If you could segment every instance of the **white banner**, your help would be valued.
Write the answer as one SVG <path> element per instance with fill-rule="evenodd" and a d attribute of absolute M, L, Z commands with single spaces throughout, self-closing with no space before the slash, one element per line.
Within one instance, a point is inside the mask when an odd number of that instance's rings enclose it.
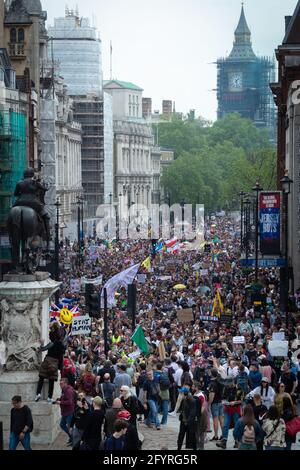
<path fill-rule="evenodd" d="M 81 278 L 82 285 L 83 284 L 87 284 L 100 285 L 102 284 L 103 276 L 102 274 L 97 277 L 98 278 L 90 279 L 86 278 L 85 276 Z"/>
<path fill-rule="evenodd" d="M 284 341 L 274 340 L 268 342 L 268 349 L 271 356 L 274 357 L 287 357 L 288 355 L 288 341 Z"/>
<path fill-rule="evenodd" d="M 245 342 L 245 337 L 243 336 L 235 336 L 237 337 L 233 337 L 233 344 L 244 344 Z"/>
<path fill-rule="evenodd" d="M 126 287 L 132 283 L 137 274 L 140 267 L 140 263 L 139 263 L 117 274 L 107 281 L 104 286 L 107 290 L 107 302 L 108 308 L 112 308 L 116 304 L 115 295 L 118 291 L 120 287 Z M 101 305 L 104 305 L 103 292 L 102 288 L 101 301 Z"/>
<path fill-rule="evenodd" d="M 284 341 L 285 339 L 285 333 L 283 332 L 273 332 L 272 336 L 272 340 Z"/>
<path fill-rule="evenodd" d="M 73 318 L 71 334 L 73 336 L 77 335 L 81 335 L 90 336 L 91 332 L 91 319 L 87 314 L 86 316 L 74 317 Z"/>

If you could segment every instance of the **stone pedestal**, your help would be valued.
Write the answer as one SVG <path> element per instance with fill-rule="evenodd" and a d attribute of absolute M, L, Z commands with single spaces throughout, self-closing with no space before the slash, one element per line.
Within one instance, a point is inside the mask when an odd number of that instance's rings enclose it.
<path fill-rule="evenodd" d="M 60 284 L 50 278 L 48 273 L 39 272 L 33 275 L 17 274 L 11 274 L 4 276 L 4 281 L 0 283 L 1 335 L 2 342 L 5 346 L 4 354 L 5 364 L 0 377 L 0 421 L 3 421 L 4 438 L 7 443 L 9 432 L 10 420 L 11 398 L 15 395 L 20 395 L 22 399 L 32 410 L 34 425 L 32 436 L 32 442 L 41 444 L 52 443 L 59 431 L 59 425 L 60 407 L 43 401 L 34 403 L 38 380 L 38 371 L 42 360 L 46 353 L 41 354 L 38 350 L 42 340 L 46 345 L 49 341 L 49 297 L 59 288 Z M 48 384 L 45 380 L 41 400 L 47 399 Z M 60 397 L 60 389 L 56 382 L 54 392 L 54 398 Z"/>

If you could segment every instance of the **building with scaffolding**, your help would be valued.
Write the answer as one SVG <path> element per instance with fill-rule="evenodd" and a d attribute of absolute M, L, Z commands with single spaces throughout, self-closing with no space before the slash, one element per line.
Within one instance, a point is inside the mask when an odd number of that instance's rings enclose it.
<path fill-rule="evenodd" d="M 275 75 L 275 65 L 274 60 L 268 57 L 257 57 L 252 48 L 251 33 L 246 20 L 243 5 L 242 7 L 241 16 L 237 27 L 235 31 L 235 39 L 232 51 L 228 57 L 218 59 L 217 64 L 218 73 L 217 86 L 218 110 L 218 119 L 223 118 L 226 114 L 235 112 L 239 113 L 242 117 L 250 119 L 259 127 L 268 129 L 271 141 L 276 141 L 276 129 L 275 108 L 269 84 L 274 81 Z"/>
<path fill-rule="evenodd" d="M 16 184 L 23 176 L 24 169 L 27 165 L 26 144 L 28 95 L 16 89 L 16 77 L 11 65 L 6 49 L 0 49 L 0 157 L 0 246 L 0 267 L 2 272 L 2 265 L 10 262 L 10 247 L 6 224 L 9 211 L 13 204 L 14 200 L 14 192 Z"/>
<path fill-rule="evenodd" d="M 109 178 L 106 187 L 113 188 L 112 162 L 113 156 L 112 111 L 108 112 L 107 119 L 104 120 L 104 99 L 102 87 L 102 73 L 101 42 L 97 34 L 96 28 L 90 26 L 88 18 L 80 18 L 78 10 L 74 11 L 66 8 L 65 18 L 55 18 L 53 26 L 48 28 L 50 39 L 49 57 L 59 61 L 59 67 L 60 73 L 64 78 L 68 91 L 74 102 L 74 119 L 82 125 L 82 146 L 81 150 L 82 160 L 82 179 L 83 193 L 86 204 L 85 218 L 95 218 L 98 206 L 105 202 L 105 188 L 104 179 Z M 111 103 L 108 99 L 105 104 L 106 111 Z M 105 131 L 105 126 L 109 127 Z"/>

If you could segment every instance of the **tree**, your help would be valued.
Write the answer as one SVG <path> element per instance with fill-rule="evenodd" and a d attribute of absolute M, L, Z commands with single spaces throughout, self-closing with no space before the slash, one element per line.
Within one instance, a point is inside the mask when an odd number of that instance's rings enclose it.
<path fill-rule="evenodd" d="M 276 152 L 268 139 L 267 132 L 256 127 L 251 120 L 241 118 L 239 114 L 231 114 L 213 124 L 211 127 L 202 127 L 196 122 L 174 120 L 169 123 L 159 124 L 159 142 L 160 146 L 174 149 L 176 159 L 165 170 L 162 177 L 162 184 L 171 197 L 171 203 L 179 202 L 183 198 L 188 204 L 204 203 L 207 211 L 223 209 L 226 203 L 231 207 L 238 204 L 237 194 L 241 191 L 250 192 L 255 182 L 259 180 L 265 190 L 276 188 Z"/>

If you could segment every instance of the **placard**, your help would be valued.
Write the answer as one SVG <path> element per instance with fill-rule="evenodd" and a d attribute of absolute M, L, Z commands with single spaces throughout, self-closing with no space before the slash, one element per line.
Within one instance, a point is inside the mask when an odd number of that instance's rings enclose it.
<path fill-rule="evenodd" d="M 208 274 L 208 269 L 201 269 L 200 271 L 200 275 L 203 276 L 207 276 Z"/>
<path fill-rule="evenodd" d="M 185 309 L 177 310 L 177 317 L 178 321 L 184 323 L 188 323 L 194 321 L 194 317 L 192 309 L 191 308 L 189 309 Z"/>
<path fill-rule="evenodd" d="M 244 344 L 245 342 L 245 337 L 243 336 L 235 336 L 237 337 L 233 337 L 233 344 Z"/>
<path fill-rule="evenodd" d="M 287 357 L 288 353 L 288 341 L 284 341 L 274 340 L 268 342 L 268 349 L 271 356 L 274 357 Z"/>
<path fill-rule="evenodd" d="M 137 277 L 137 282 L 141 284 L 145 284 L 146 280 L 146 274 L 138 274 Z"/>
<path fill-rule="evenodd" d="M 90 336 L 91 332 L 91 319 L 88 315 L 84 315 L 86 316 L 74 317 L 73 320 L 71 334 L 73 336 L 77 335 L 81 335 Z"/>
<path fill-rule="evenodd" d="M 273 332 L 272 336 L 272 340 L 284 341 L 285 339 L 285 333 L 283 332 Z"/>

